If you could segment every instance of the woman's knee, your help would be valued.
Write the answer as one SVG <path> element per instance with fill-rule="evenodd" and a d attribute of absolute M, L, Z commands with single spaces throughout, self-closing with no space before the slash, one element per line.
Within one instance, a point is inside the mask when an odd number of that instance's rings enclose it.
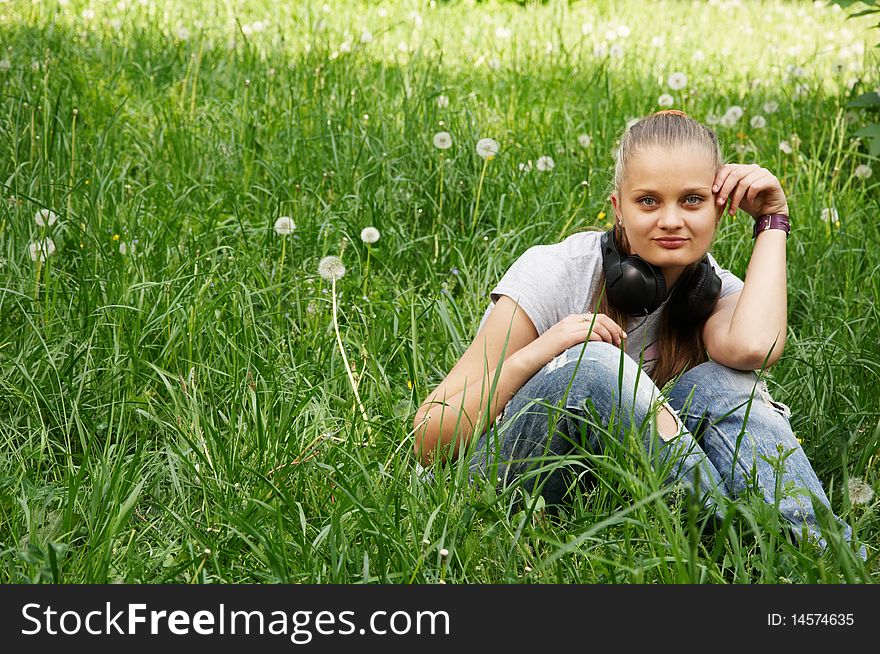
<path fill-rule="evenodd" d="M 640 368 L 635 360 L 618 347 L 603 341 L 590 341 L 567 349 L 545 366 L 543 372 L 558 390 L 556 400 L 564 399 L 566 409 L 581 409 L 588 397 L 596 404 L 609 407 L 623 404 L 627 406 L 638 405 L 644 412 L 660 394 L 650 377 Z"/>
<path fill-rule="evenodd" d="M 791 412 L 788 406 L 774 400 L 770 395 L 766 380 L 758 377 L 754 370 L 737 370 L 713 361 L 707 361 L 683 373 L 669 395 L 680 401 L 676 405 L 681 406 L 689 395 L 693 393 L 693 402 L 705 409 L 722 408 L 719 404 L 719 397 L 726 398 L 725 411 L 743 408 L 750 403 L 753 408 L 757 405 L 759 411 L 765 408 L 788 418 Z"/>

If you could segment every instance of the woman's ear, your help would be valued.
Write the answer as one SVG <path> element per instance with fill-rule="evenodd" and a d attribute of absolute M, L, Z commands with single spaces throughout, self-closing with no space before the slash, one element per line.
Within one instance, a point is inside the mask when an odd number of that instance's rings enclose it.
<path fill-rule="evenodd" d="M 611 201 L 613 209 L 615 216 L 615 221 L 618 222 L 622 219 L 622 216 L 616 193 L 612 193 L 609 197 Z"/>

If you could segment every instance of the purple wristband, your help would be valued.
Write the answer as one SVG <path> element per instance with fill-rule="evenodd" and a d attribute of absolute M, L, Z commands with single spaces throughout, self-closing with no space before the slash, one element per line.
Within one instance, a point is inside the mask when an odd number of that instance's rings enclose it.
<path fill-rule="evenodd" d="M 790 228 L 789 217 L 784 214 L 764 214 L 756 218 L 754 227 L 753 238 L 757 238 L 758 234 L 768 229 L 783 229 L 787 236 L 790 232 Z"/>

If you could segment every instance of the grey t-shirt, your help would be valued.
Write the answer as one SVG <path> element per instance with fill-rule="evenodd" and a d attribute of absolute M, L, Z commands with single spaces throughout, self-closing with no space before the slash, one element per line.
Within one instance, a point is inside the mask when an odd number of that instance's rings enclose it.
<path fill-rule="evenodd" d="M 591 311 L 599 297 L 599 285 L 602 272 L 602 258 L 600 246 L 601 231 L 587 231 L 574 234 L 556 244 L 534 246 L 525 251 L 513 264 L 490 293 L 491 301 L 480 322 L 478 330 L 482 328 L 500 295 L 507 295 L 516 301 L 533 322 L 539 336 L 569 314 Z M 646 317 L 628 317 L 627 324 L 622 326 L 627 335 L 626 352 L 638 362 L 644 347 L 643 369 L 649 374 L 653 371 L 656 360 L 656 340 L 659 328 L 659 319 L 666 301 L 660 307 Z M 719 299 L 741 290 L 744 285 L 740 279 L 726 269 L 721 268 L 710 253 L 708 259 L 723 283 Z"/>

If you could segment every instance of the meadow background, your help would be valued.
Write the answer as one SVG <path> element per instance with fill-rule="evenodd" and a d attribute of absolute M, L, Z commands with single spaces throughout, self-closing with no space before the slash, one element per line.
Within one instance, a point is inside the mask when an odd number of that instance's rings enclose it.
<path fill-rule="evenodd" d="M 880 416 L 880 163 L 854 134 L 869 118 L 846 102 L 880 86 L 873 22 L 819 2 L 550 2 L 525 6 L 504 2 L 335 1 L 12 0 L 0 6 L 0 582 L 384 582 L 401 583 L 660 582 L 872 582 L 877 571 Z M 831 527 L 828 552 L 784 538 L 771 506 L 744 496 L 721 529 L 704 529 L 706 516 L 663 490 L 637 456 L 589 461 L 600 480 L 559 513 L 464 483 L 460 468 L 439 470 L 433 487 L 417 482 L 411 426 L 417 406 L 455 363 L 473 337 L 493 285 L 524 250 L 609 221 L 607 196 L 615 143 L 629 121 L 670 103 L 718 129 L 728 161 L 758 162 L 780 177 L 791 207 L 793 231 L 789 239 L 789 336 L 784 358 L 770 370 L 770 391 L 793 409 L 792 424 L 838 512 L 870 548 L 867 565 L 856 558 Z M 712 254 L 742 279 L 752 246 L 750 216 L 725 218 Z M 318 274 L 319 261 L 339 255 L 346 273 L 334 283 Z M 474 150 L 481 137 L 498 141 L 498 156 L 485 161 Z M 448 131 L 451 148 L 434 147 L 436 133 Z M 360 238 L 366 226 L 379 231 L 372 244 Z"/>

